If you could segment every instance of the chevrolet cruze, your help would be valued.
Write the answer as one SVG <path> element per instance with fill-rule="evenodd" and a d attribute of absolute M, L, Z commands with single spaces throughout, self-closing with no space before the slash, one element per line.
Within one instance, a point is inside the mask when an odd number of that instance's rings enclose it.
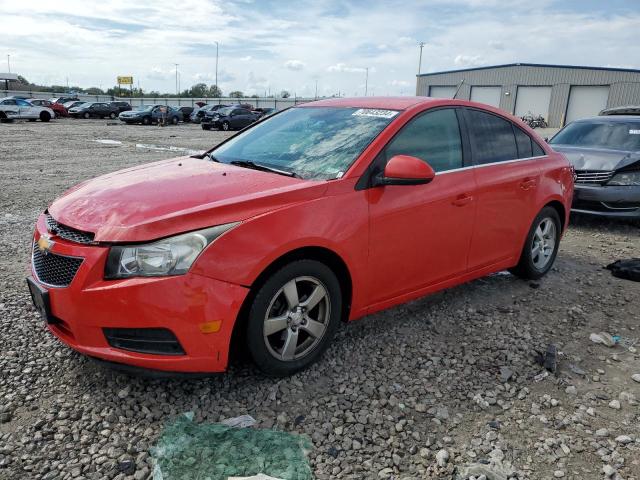
<path fill-rule="evenodd" d="M 227 367 L 230 349 L 242 341 L 258 367 L 270 375 L 288 375 L 320 358 L 341 323 L 507 268 L 523 278 L 539 278 L 549 271 L 556 256 L 561 235 L 567 226 L 573 190 L 573 172 L 568 162 L 517 119 L 495 108 L 470 102 L 416 97 L 388 98 L 326 99 L 282 111 L 247 128 L 201 156 L 175 158 L 119 171 L 77 185 L 58 198 L 39 216 L 33 238 L 31 274 L 27 281 L 36 307 L 42 312 L 49 330 L 60 340 L 81 353 L 119 365 L 175 372 L 221 372 Z"/>

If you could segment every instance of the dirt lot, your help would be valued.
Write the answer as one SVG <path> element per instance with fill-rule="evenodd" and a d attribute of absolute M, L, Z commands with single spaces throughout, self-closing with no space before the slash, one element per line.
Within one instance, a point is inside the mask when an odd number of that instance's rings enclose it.
<path fill-rule="evenodd" d="M 313 440 L 310 462 L 317 478 L 466 479 L 470 478 L 583 479 L 619 478 L 640 480 L 640 386 L 631 376 L 640 373 L 640 344 L 640 284 L 614 278 L 602 267 L 615 259 L 640 256 L 640 230 L 632 224 L 574 218 L 553 271 L 539 283 L 525 282 L 502 273 L 375 315 L 344 327 L 322 361 L 307 371 L 281 381 L 265 378 L 250 365 L 238 361 L 227 374 L 201 380 L 157 380 L 133 378 L 107 370 L 63 346 L 48 333 L 32 307 L 24 280 L 28 267 L 30 236 L 36 216 L 59 194 L 79 181 L 131 165 L 176 156 L 180 150 L 203 150 L 224 137 L 189 124 L 166 128 L 113 125 L 106 121 L 70 121 L 0 124 L 0 398 L 0 478 L 149 478 L 153 469 L 149 449 L 156 442 L 164 424 L 182 412 L 194 411 L 196 421 L 212 422 L 246 413 L 258 419 L 258 426 L 306 434 Z M 558 373 L 550 375 L 533 361 L 534 353 L 552 343 L 560 350 Z M 621 344 L 611 349 L 591 342 L 588 335 L 602 330 L 621 336 Z"/>

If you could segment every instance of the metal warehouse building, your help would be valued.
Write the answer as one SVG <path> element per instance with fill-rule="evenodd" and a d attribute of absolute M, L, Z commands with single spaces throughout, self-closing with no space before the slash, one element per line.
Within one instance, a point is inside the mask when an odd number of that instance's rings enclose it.
<path fill-rule="evenodd" d="M 456 98 L 476 101 L 492 105 L 520 117 L 530 113 L 535 116 L 542 115 L 550 127 L 560 127 L 573 120 L 595 115 L 604 108 L 628 105 L 640 105 L 640 70 L 573 66 L 516 63 L 510 64 L 423 74 L 418 75 L 416 95 L 444 98 L 453 98 L 457 91 Z"/>

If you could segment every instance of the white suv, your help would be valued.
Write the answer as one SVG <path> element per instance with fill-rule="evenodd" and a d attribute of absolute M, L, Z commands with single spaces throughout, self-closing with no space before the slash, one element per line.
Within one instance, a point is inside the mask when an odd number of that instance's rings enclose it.
<path fill-rule="evenodd" d="M 30 121 L 35 121 L 39 119 L 44 122 L 47 122 L 55 117 L 53 110 L 47 107 L 35 106 L 26 100 L 15 98 L 5 98 L 0 100 L 0 121 L 10 121 L 16 119 L 27 119 Z"/>

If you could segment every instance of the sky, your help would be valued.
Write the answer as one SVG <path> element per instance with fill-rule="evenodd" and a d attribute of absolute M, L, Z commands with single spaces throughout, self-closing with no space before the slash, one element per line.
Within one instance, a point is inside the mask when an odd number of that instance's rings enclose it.
<path fill-rule="evenodd" d="M 640 68 L 640 0 L 427 0 L 423 1 L 247 0 L 58 0 L 0 0 L 0 71 L 7 71 L 6 57 L 10 55 L 11 70 L 34 83 L 72 85 L 107 88 L 115 85 L 117 75 L 131 75 L 144 91 L 176 92 L 176 62 L 182 90 L 198 82 L 215 83 L 216 40 L 219 45 L 218 83 L 224 94 L 236 89 L 248 94 L 280 93 L 283 89 L 303 98 L 318 96 L 341 95 L 356 96 L 367 95 L 414 95 L 420 42 L 424 42 L 422 73 L 516 62 Z"/>

